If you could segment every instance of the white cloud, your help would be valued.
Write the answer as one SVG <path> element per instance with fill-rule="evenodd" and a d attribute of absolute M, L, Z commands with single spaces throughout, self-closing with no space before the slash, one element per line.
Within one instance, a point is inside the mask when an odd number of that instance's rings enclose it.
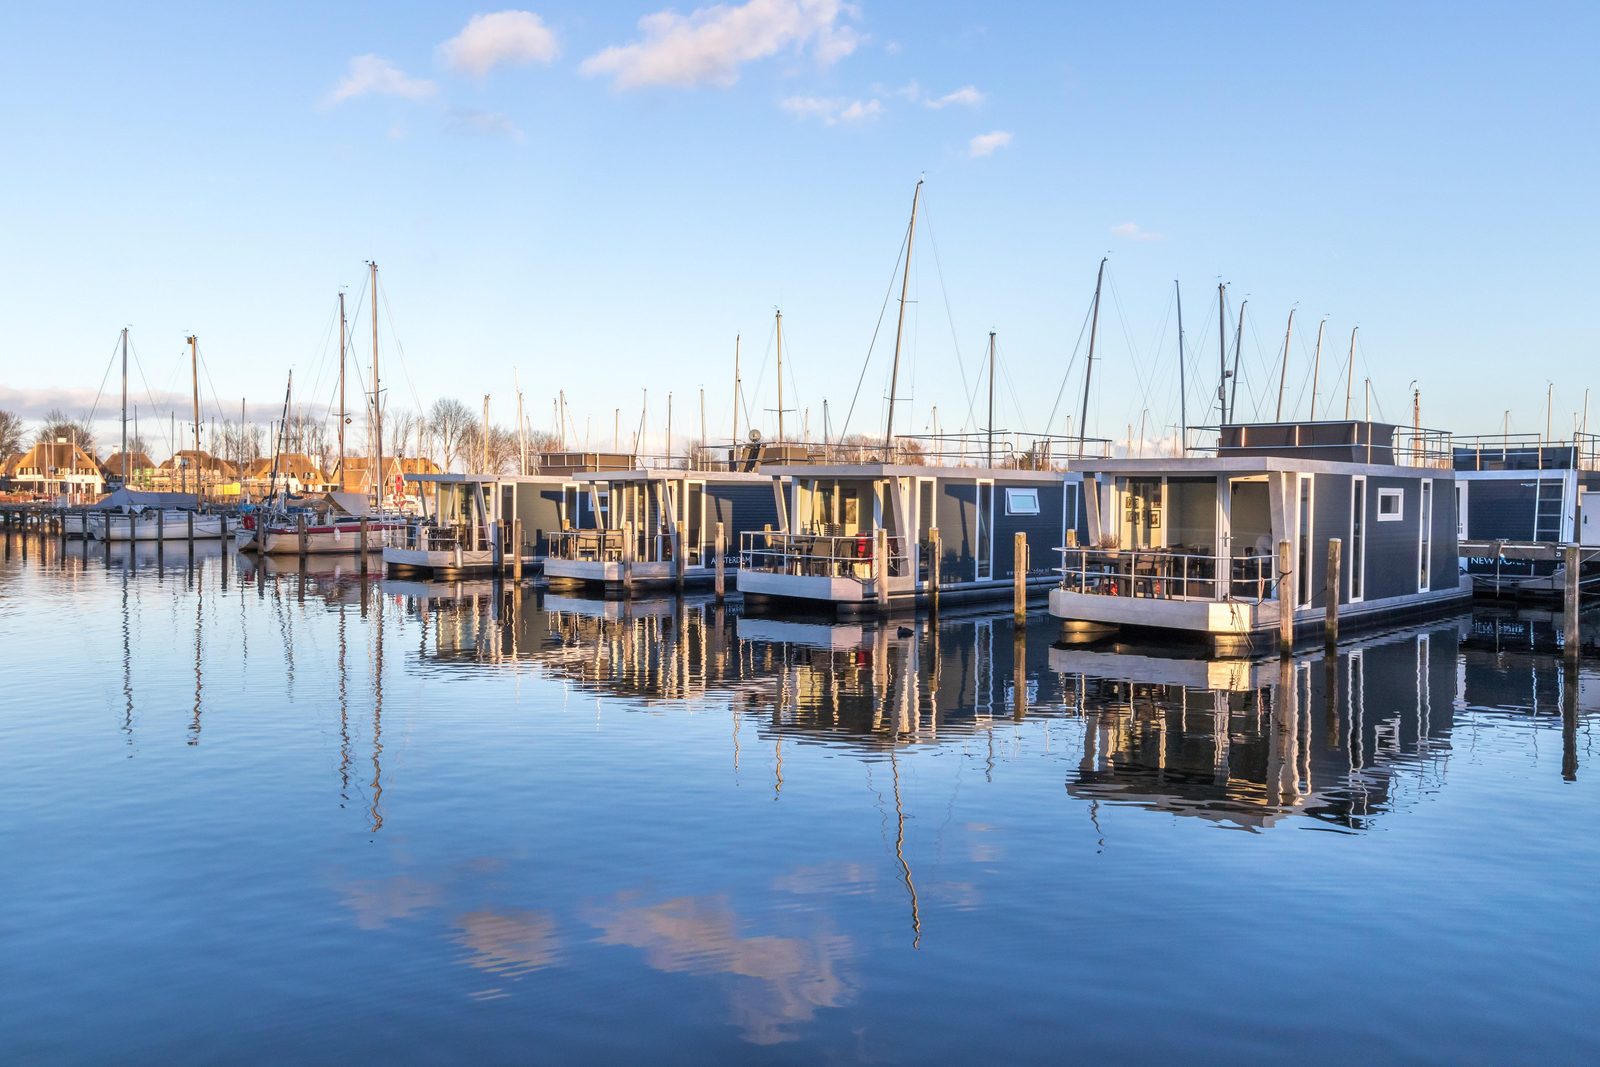
<path fill-rule="evenodd" d="M 968 154 L 970 158 L 977 158 L 989 156 L 999 149 L 1010 145 L 1014 136 L 1008 131 L 1002 131 L 998 130 L 975 136 L 969 141 Z"/>
<path fill-rule="evenodd" d="M 337 83 L 324 100 L 324 106 L 336 105 L 345 101 L 369 95 L 384 95 L 416 100 L 427 99 L 436 93 L 437 87 L 432 81 L 412 77 L 388 60 L 373 54 L 366 54 L 351 58 L 345 76 Z"/>
<path fill-rule="evenodd" d="M 968 85 L 937 98 L 927 99 L 924 104 L 930 109 L 942 109 L 948 106 L 957 104 L 974 107 L 982 103 L 985 98 L 985 94 L 974 86 Z"/>
<path fill-rule="evenodd" d="M 858 122 L 874 118 L 883 113 L 882 103 L 877 100 L 848 100 L 841 98 L 831 98 L 792 96 L 780 101 L 779 107 L 800 119 L 818 118 L 827 125 Z"/>
<path fill-rule="evenodd" d="M 474 109 L 452 108 L 448 116 L 448 129 L 453 132 L 507 137 L 520 143 L 525 139 L 524 133 L 509 116 L 502 113 Z"/>
<path fill-rule="evenodd" d="M 1113 235 L 1136 241 L 1151 241 L 1161 239 L 1162 234 L 1146 231 L 1134 222 L 1127 222 L 1110 227 Z"/>
<path fill-rule="evenodd" d="M 554 34 L 538 15 L 528 11 L 507 10 L 493 13 L 474 15 L 458 35 L 440 45 L 437 50 L 438 59 L 453 70 L 483 77 L 500 64 L 527 65 L 531 63 L 549 63 L 559 55 L 559 44 Z"/>
<path fill-rule="evenodd" d="M 856 17 L 857 9 L 841 0 L 750 0 L 739 6 L 714 5 L 695 9 L 687 17 L 669 9 L 647 15 L 638 20 L 642 40 L 609 47 L 587 58 L 580 67 L 584 74 L 611 76 L 615 87 L 623 89 L 661 85 L 687 87 L 708 84 L 726 88 L 736 82 L 742 65 L 786 51 L 802 52 L 808 49 L 816 61 L 827 66 L 855 51 L 863 38 L 842 20 Z"/>

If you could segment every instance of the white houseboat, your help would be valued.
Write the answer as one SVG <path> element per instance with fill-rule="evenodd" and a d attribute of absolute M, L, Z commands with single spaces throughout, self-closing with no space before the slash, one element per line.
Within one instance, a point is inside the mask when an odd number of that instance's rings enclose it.
<path fill-rule="evenodd" d="M 418 573 L 450 578 L 511 570 L 518 553 L 526 573 L 536 573 L 561 530 L 583 520 L 588 513 L 579 486 L 572 478 L 555 475 L 498 475 L 428 473 L 405 475 L 421 505 L 421 513 L 399 529 L 388 531 L 382 554 L 388 574 Z M 521 544 L 510 544 L 515 530 L 521 531 Z"/>
<path fill-rule="evenodd" d="M 1271 647 L 1278 634 L 1282 604 L 1291 603 L 1297 634 L 1321 629 L 1328 596 L 1337 597 L 1342 627 L 1386 623 L 1463 602 L 1472 588 L 1458 567 L 1454 477 L 1448 434 L 1366 422 L 1342 421 L 1223 426 L 1211 454 L 1179 458 L 1091 460 L 1078 464 L 1084 480 L 1088 535 L 1065 549 L 1060 587 L 1050 593 L 1050 613 L 1062 620 L 1065 639 L 1095 639 L 1125 628 L 1161 631 L 1207 640 L 1218 652 Z M 1329 591 L 1326 581 L 1329 541 L 1342 541 L 1339 588 Z M 1290 567 L 1281 573 L 1277 558 L 1281 541 L 1290 544 Z"/>

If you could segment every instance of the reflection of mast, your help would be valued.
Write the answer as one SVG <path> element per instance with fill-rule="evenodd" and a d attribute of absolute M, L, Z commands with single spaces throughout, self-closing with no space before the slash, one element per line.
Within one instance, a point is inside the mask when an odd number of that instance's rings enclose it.
<path fill-rule="evenodd" d="M 125 715 L 123 728 L 130 746 L 133 742 L 132 730 L 133 698 L 131 683 L 131 632 L 129 608 L 129 572 L 125 567 L 123 574 L 121 601 L 123 657 L 123 692 L 125 700 Z M 130 557 L 132 545 L 130 541 Z M 126 448 L 123 453 L 126 458 Z"/>
<path fill-rule="evenodd" d="M 194 652 L 194 673 L 195 683 L 193 713 L 188 744 L 194 746 L 198 744 L 201 724 L 203 678 L 202 673 L 202 619 L 203 601 L 198 588 L 195 594 L 196 610 Z"/>
<path fill-rule="evenodd" d="M 382 751 L 381 730 L 384 614 L 381 591 L 374 587 L 373 592 L 377 600 L 375 636 L 373 737 L 372 763 L 374 776 L 371 784 L 372 792 L 370 810 L 371 831 L 375 832 L 382 828 L 382 818 L 380 804 L 382 791 L 381 774 L 381 755 Z"/>
<path fill-rule="evenodd" d="M 350 752 L 350 738 L 348 716 L 348 680 L 347 655 L 346 605 L 341 601 L 338 613 L 338 691 L 341 741 L 340 754 L 341 802 L 348 800 Z"/>
<path fill-rule="evenodd" d="M 921 924 L 918 898 L 911 870 L 905 852 L 905 816 L 901 794 L 896 753 L 898 738 L 891 744 L 890 751 L 893 792 L 895 803 L 897 826 L 895 846 L 896 854 L 910 898 L 913 933 L 913 948 L 920 947 Z"/>

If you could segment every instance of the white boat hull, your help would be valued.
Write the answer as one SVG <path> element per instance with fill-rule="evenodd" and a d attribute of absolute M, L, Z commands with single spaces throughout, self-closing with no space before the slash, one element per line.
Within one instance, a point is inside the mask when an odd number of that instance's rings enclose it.
<path fill-rule="evenodd" d="M 186 541 L 189 536 L 189 517 L 193 515 L 193 535 L 196 540 L 212 540 L 221 539 L 223 516 L 215 515 L 168 511 L 163 513 L 145 512 L 135 516 L 117 515 L 94 516 L 88 521 L 89 536 L 99 540 L 117 542 Z"/>
<path fill-rule="evenodd" d="M 356 524 L 342 523 L 331 525 L 308 527 L 306 535 L 306 554 L 347 554 L 360 552 L 360 531 Z M 266 555 L 298 555 L 300 551 L 299 531 L 295 529 L 269 528 L 258 532 L 259 544 L 257 550 Z M 374 523 L 368 525 L 366 548 L 368 553 L 381 551 L 386 531 L 403 529 L 403 523 Z"/>

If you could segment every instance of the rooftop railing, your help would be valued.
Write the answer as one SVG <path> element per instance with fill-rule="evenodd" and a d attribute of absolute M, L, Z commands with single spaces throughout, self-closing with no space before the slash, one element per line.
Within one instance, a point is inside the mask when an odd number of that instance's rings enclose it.
<path fill-rule="evenodd" d="M 1576 431 L 1570 438 L 1549 438 L 1534 433 L 1487 435 L 1477 435 L 1456 439 L 1453 446 L 1453 461 L 1456 470 L 1567 470 L 1600 471 L 1600 436 Z"/>
<path fill-rule="evenodd" d="M 1255 423 L 1189 427 L 1185 439 L 1185 455 L 1194 458 L 1241 457 L 1276 457 L 1450 470 L 1454 464 L 1451 433 L 1447 431 L 1354 420 L 1333 420 L 1312 422 Z"/>

